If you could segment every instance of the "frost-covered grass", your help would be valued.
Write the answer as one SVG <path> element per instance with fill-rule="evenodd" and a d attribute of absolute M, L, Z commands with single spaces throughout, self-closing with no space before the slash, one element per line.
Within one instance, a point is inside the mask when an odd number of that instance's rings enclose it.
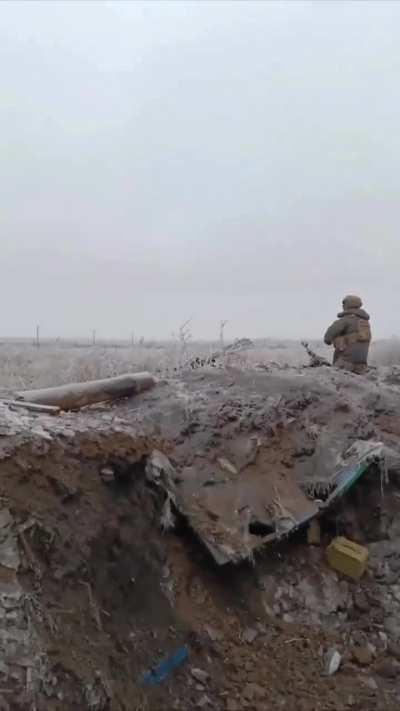
<path fill-rule="evenodd" d="M 112 376 L 127 372 L 146 370 L 159 375 L 166 375 L 179 368 L 196 356 L 203 358 L 220 348 L 218 343 L 175 342 L 134 345 L 105 343 L 94 346 L 68 343 L 46 343 L 37 348 L 29 342 L 17 342 L 3 341 L 0 346 L 0 389 L 7 390 L 34 387 L 52 386 L 69 382 L 83 381 Z M 308 362 L 307 356 L 300 343 L 288 341 L 274 341 L 270 339 L 263 341 L 256 341 L 252 349 L 226 359 L 226 365 L 236 365 L 240 367 L 250 368 L 258 364 L 276 363 L 297 366 Z M 388 341 L 376 341 L 371 348 L 370 363 L 374 365 L 400 365 L 400 341 L 393 339 Z M 330 349 L 319 343 L 312 343 L 312 348 L 330 360 L 332 354 Z"/>

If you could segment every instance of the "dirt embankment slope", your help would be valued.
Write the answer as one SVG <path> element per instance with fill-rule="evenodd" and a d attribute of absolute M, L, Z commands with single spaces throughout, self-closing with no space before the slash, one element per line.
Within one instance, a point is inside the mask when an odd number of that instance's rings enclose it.
<path fill-rule="evenodd" d="M 365 380 L 328 369 L 274 371 L 270 374 L 202 371 L 166 383 L 132 401 L 55 418 L 15 413 L 1 408 L 0 473 L 0 592 L 1 704 L 12 709 L 112 709 L 116 711 L 203 708 L 228 709 L 395 709 L 398 704 L 400 573 L 396 452 L 400 451 L 400 430 L 397 423 L 400 390 L 395 382 L 374 375 Z M 258 502 L 262 496 L 275 503 L 285 501 L 290 514 L 298 492 L 309 501 L 309 492 L 329 486 L 331 471 L 342 464 L 350 444 L 360 442 L 382 442 L 387 446 L 391 483 L 382 489 L 381 474 L 374 469 L 324 520 L 322 547 L 308 547 L 301 532 L 282 543 L 254 552 L 256 562 L 218 567 L 197 534 L 219 536 L 218 521 L 234 516 L 245 498 L 245 507 L 259 519 Z M 166 494 L 146 477 L 146 463 L 154 450 L 167 453 L 188 511 L 190 525 L 178 516 L 175 532 L 163 533 L 159 523 Z M 367 575 L 359 584 L 340 579 L 325 563 L 324 546 L 338 530 L 369 546 L 371 561 Z M 158 686 L 141 686 L 141 674 L 186 644 L 190 659 Z M 342 667 L 334 677 L 324 676 L 326 651 L 334 646 L 342 656 Z M 248 541 L 257 541 L 262 536 L 254 518 Z"/>

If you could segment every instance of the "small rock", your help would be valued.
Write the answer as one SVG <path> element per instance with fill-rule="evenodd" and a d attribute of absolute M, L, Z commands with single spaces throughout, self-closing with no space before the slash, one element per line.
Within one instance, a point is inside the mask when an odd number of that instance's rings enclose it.
<path fill-rule="evenodd" d="M 218 641 L 222 639 L 222 634 L 216 629 L 210 626 L 205 626 L 205 631 L 212 642 L 214 642 Z"/>
<path fill-rule="evenodd" d="M 197 705 L 198 708 L 203 708 L 208 705 L 211 705 L 211 702 L 208 696 L 204 695 L 198 700 Z"/>
<path fill-rule="evenodd" d="M 10 513 L 11 512 L 7 509 L 2 509 L 0 512 L 0 528 L 4 528 L 10 525 L 13 521 L 14 520 Z"/>
<path fill-rule="evenodd" d="M 359 677 L 359 680 L 370 689 L 374 691 L 378 690 L 378 685 L 377 683 L 373 677 Z"/>
<path fill-rule="evenodd" d="M 354 594 L 354 606 L 359 612 L 366 613 L 370 610 L 370 605 L 368 600 L 366 596 L 363 592 L 359 592 Z"/>
<path fill-rule="evenodd" d="M 67 501 L 77 496 L 78 492 L 77 488 L 70 485 L 55 477 L 49 477 L 49 480 L 56 494 L 61 498 L 62 502 Z"/>
<path fill-rule="evenodd" d="M 367 666 L 371 664 L 373 660 L 373 656 L 371 650 L 367 647 L 353 647 L 352 653 L 354 660 L 361 666 Z"/>
<path fill-rule="evenodd" d="M 231 698 L 228 698 L 226 701 L 226 711 L 240 711 L 240 708 L 238 702 Z"/>
<path fill-rule="evenodd" d="M 389 563 L 390 567 L 393 572 L 397 572 L 400 573 L 400 558 L 398 557 L 396 558 L 392 558 Z"/>
<path fill-rule="evenodd" d="M 242 637 L 243 641 L 249 643 L 247 644 L 251 644 L 254 642 L 258 635 L 258 630 L 253 628 L 248 628 L 243 632 Z"/>
<path fill-rule="evenodd" d="M 287 624 L 291 624 L 295 621 L 294 620 L 293 616 L 287 613 L 285 613 L 282 618 L 285 623 Z"/>
<path fill-rule="evenodd" d="M 222 470 L 233 475 L 237 475 L 239 473 L 238 472 L 235 466 L 227 459 L 223 457 L 221 457 L 217 460 L 219 465 Z"/>
<path fill-rule="evenodd" d="M 105 467 L 100 471 L 100 475 L 104 483 L 110 483 L 115 480 L 114 479 L 114 470 L 109 467 Z"/>
<path fill-rule="evenodd" d="M 388 641 L 387 644 L 387 653 L 391 656 L 395 658 L 396 660 L 400 661 L 400 646 L 397 642 Z"/>
<path fill-rule="evenodd" d="M 379 638 L 385 650 L 387 648 L 388 640 L 387 634 L 384 632 L 380 630 L 378 633 Z"/>
<path fill-rule="evenodd" d="M 390 616 L 385 618 L 384 623 L 384 628 L 386 633 L 392 636 L 396 640 L 400 638 L 400 620 L 394 616 Z"/>
<path fill-rule="evenodd" d="M 384 579 L 388 571 L 387 570 L 387 564 L 383 561 L 378 561 L 375 567 L 375 571 L 374 571 L 376 579 Z"/>
<path fill-rule="evenodd" d="M 334 648 L 330 648 L 327 652 L 325 658 L 325 671 L 328 676 L 332 676 L 339 670 L 341 663 L 341 656 L 338 651 Z"/>
<path fill-rule="evenodd" d="M 377 665 L 376 669 L 376 673 L 383 678 L 388 679 L 395 679 L 399 672 L 399 665 L 396 663 L 388 660 L 384 660 Z"/>
<path fill-rule="evenodd" d="M 392 572 L 392 571 L 388 573 L 387 574 L 385 578 L 385 584 L 386 584 L 390 586 L 394 586 L 397 582 L 399 578 L 399 573 L 397 572 Z M 395 595 L 396 599 L 398 599 L 397 595 L 396 597 Z"/>
<path fill-rule="evenodd" d="M 210 677 L 209 673 L 203 670 L 196 668 L 191 668 L 191 674 L 194 679 L 201 684 L 206 684 Z"/>

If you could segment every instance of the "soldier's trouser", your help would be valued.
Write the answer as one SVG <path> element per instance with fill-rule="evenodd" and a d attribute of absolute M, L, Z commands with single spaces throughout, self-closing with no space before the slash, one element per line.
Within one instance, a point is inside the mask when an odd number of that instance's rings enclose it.
<path fill-rule="evenodd" d="M 358 374 L 363 374 L 367 372 L 368 368 L 367 364 L 354 363 L 342 357 L 338 357 L 334 363 L 334 366 L 340 369 L 346 370 L 353 373 Z"/>

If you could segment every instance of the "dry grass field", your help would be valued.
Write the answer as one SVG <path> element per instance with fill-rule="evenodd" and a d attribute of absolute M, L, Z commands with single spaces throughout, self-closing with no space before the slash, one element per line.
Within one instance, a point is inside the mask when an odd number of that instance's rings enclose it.
<path fill-rule="evenodd" d="M 220 348 L 219 342 L 202 342 L 178 340 L 169 342 L 151 342 L 133 346 L 122 342 L 101 342 L 94 346 L 83 342 L 47 341 L 37 347 L 29 341 L 19 341 L 3 340 L 0 344 L 0 389 L 5 390 L 28 387 L 39 387 L 52 386 L 68 382 L 83 381 L 112 376 L 127 372 L 146 370 L 162 376 L 186 366 L 195 357 L 205 358 Z M 299 342 L 266 340 L 254 341 L 254 347 L 243 352 L 232 361 L 227 357 L 221 360 L 222 364 L 233 364 L 242 368 L 251 368 L 257 365 L 275 363 L 281 365 L 298 366 L 308 362 L 307 354 Z M 400 339 L 379 340 L 372 344 L 370 356 L 371 365 L 391 366 L 400 364 Z M 312 342 L 312 348 L 330 360 L 332 352 L 320 342 Z"/>

